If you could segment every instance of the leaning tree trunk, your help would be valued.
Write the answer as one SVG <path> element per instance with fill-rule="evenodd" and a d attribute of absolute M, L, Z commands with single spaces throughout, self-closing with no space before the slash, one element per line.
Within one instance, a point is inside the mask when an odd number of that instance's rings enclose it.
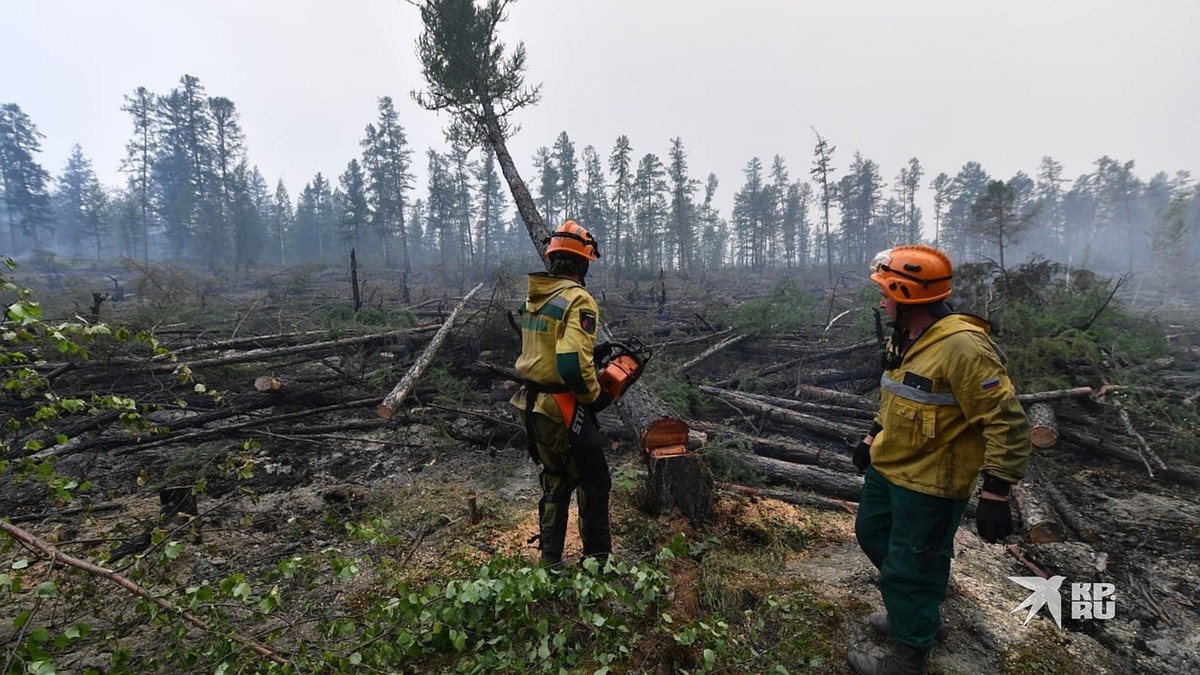
<path fill-rule="evenodd" d="M 676 507 L 693 523 L 706 521 L 711 517 L 714 482 L 703 456 L 694 452 L 657 460 L 647 455 L 648 466 L 647 507 L 651 513 L 658 514 Z M 490 103 L 485 102 L 484 124 L 487 135 L 531 240 L 539 255 L 544 253 L 550 231 L 540 213 L 508 150 L 499 118 Z M 665 402 L 645 386 L 633 386 L 616 405 L 617 413 L 639 440 L 651 424 L 662 417 L 675 417 Z M 599 335 L 604 341 L 613 339 L 606 326 L 600 326 Z"/>
<path fill-rule="evenodd" d="M 528 188 L 519 173 L 508 149 L 499 118 L 490 103 L 485 108 L 485 124 L 488 142 L 492 146 L 519 213 L 524 222 L 531 240 L 539 255 L 543 254 L 547 245 L 543 242 L 550 234 L 550 230 L 539 212 Z"/>

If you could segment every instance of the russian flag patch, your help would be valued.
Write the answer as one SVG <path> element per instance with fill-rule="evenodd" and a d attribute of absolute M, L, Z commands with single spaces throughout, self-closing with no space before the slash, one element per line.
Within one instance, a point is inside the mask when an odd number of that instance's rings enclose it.
<path fill-rule="evenodd" d="M 999 387 L 1001 381 L 999 377 L 992 377 L 981 382 L 981 389 L 987 391 Z"/>

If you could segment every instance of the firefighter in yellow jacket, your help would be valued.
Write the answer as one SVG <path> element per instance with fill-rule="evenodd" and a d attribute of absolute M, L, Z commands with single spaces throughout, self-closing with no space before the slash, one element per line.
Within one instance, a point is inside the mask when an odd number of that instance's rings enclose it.
<path fill-rule="evenodd" d="M 572 492 L 578 491 L 578 523 L 584 556 L 607 557 L 611 550 L 609 510 L 610 475 L 594 416 L 613 401 L 601 388 L 593 358 L 598 326 L 598 306 L 584 285 L 589 263 L 601 256 L 596 241 L 588 231 L 570 219 L 552 233 L 544 254 L 549 263 L 548 272 L 529 273 L 527 296 L 519 311 L 523 352 L 514 365 L 524 384 L 510 402 L 519 409 L 529 440 L 531 457 L 541 465 L 540 481 L 543 493 L 539 505 L 539 547 L 543 564 L 556 565 L 561 562 Z"/>
<path fill-rule="evenodd" d="M 881 287 L 881 303 L 895 330 L 886 346 L 879 407 L 873 428 L 855 450 L 854 462 L 866 474 L 855 525 L 859 545 L 879 571 L 881 592 L 886 610 L 867 617 L 872 627 L 897 641 L 896 650 L 882 659 L 852 650 L 847 657 L 855 672 L 868 675 L 924 673 L 934 639 L 943 637 L 939 608 L 947 588 L 954 535 L 981 474 L 982 488 L 976 511 L 976 527 L 983 540 L 997 542 L 1013 532 L 1008 490 L 1023 477 L 1030 453 L 1029 424 L 1006 371 L 1003 354 L 989 336 L 990 324 L 975 316 L 952 312 L 945 302 L 951 291 L 952 266 L 944 252 L 928 246 L 906 245 L 881 253 L 872 264 L 871 279 Z"/>

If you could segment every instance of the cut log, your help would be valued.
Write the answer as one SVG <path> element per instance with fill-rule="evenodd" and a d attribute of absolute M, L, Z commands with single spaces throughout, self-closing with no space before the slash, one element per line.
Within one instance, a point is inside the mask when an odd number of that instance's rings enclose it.
<path fill-rule="evenodd" d="M 862 477 L 814 466 L 800 465 L 739 451 L 731 454 L 735 459 L 758 473 L 768 484 L 783 485 L 805 489 L 827 496 L 858 502 L 863 483 Z"/>
<path fill-rule="evenodd" d="M 1053 407 L 1047 402 L 1036 402 L 1029 405 L 1026 410 L 1030 425 L 1030 431 L 1032 445 L 1037 448 L 1051 448 L 1058 442 L 1058 424 Z"/>
<path fill-rule="evenodd" d="M 855 394 L 808 385 L 801 384 L 796 387 L 795 397 L 802 397 L 807 400 L 824 401 L 836 403 L 840 405 L 874 412 L 878 407 L 879 403 L 877 398 L 873 399 Z"/>
<path fill-rule="evenodd" d="M 1013 492 L 1028 538 L 1035 543 L 1059 542 L 1065 539 L 1063 528 L 1056 518 L 1049 500 L 1036 484 L 1031 481 L 1024 480 L 1013 487 Z"/>
<path fill-rule="evenodd" d="M 1026 394 L 1018 394 L 1017 399 L 1023 403 L 1032 403 L 1078 397 L 1088 397 L 1092 396 L 1094 392 L 1091 387 L 1079 387 L 1067 389 L 1041 392 Z"/>
<path fill-rule="evenodd" d="M 717 388 L 704 385 L 696 387 L 702 392 L 720 398 L 735 396 L 794 411 L 814 413 L 823 418 L 829 417 L 862 419 L 868 421 L 874 419 L 874 412 L 858 407 L 848 407 L 831 403 L 824 403 L 812 402 Z M 853 395 L 846 395 L 852 398 L 859 398 Z"/>
<path fill-rule="evenodd" d="M 402 402 L 407 396 L 430 362 L 438 349 L 445 340 L 449 333 L 454 321 L 463 308 L 469 301 L 484 285 L 481 281 L 471 291 L 467 293 L 451 313 L 410 369 L 401 380 L 384 399 L 376 409 L 378 415 L 385 419 L 392 417 L 395 406 Z"/>
<path fill-rule="evenodd" d="M 851 460 L 849 448 L 844 452 L 832 451 L 824 448 L 802 444 L 785 438 L 773 437 L 753 436 L 724 425 L 700 422 L 696 422 L 697 427 L 711 435 L 717 435 L 721 437 L 737 439 L 741 445 L 749 445 L 756 455 L 793 463 L 821 466 L 838 472 L 851 473 L 855 471 Z"/>
<path fill-rule="evenodd" d="M 861 439 L 864 430 L 856 426 L 831 421 L 815 416 L 790 410 L 762 402 L 745 395 L 727 390 L 717 390 L 727 392 L 718 398 L 740 409 L 761 414 L 767 419 L 847 441 Z"/>
<path fill-rule="evenodd" d="M 278 392 L 282 387 L 282 383 L 280 379 L 271 375 L 262 375 L 255 379 L 254 386 L 257 391 L 266 393 L 269 392 Z"/>

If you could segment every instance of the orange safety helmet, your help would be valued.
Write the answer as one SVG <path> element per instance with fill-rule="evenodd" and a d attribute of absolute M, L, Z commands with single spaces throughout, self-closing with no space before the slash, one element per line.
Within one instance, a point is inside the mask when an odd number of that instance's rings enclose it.
<path fill-rule="evenodd" d="M 548 244 L 542 257 L 548 258 L 551 253 L 559 251 L 566 252 L 579 256 L 589 261 L 593 261 L 600 257 L 598 245 L 594 237 L 584 228 L 573 220 L 567 220 L 555 230 L 553 234 L 544 241 Z"/>
<path fill-rule="evenodd" d="M 903 245 L 878 253 L 871 264 L 871 279 L 881 286 L 882 292 L 899 304 L 906 305 L 916 305 L 933 303 L 948 297 L 951 292 L 952 269 L 950 259 L 940 250 L 926 245 Z"/>

